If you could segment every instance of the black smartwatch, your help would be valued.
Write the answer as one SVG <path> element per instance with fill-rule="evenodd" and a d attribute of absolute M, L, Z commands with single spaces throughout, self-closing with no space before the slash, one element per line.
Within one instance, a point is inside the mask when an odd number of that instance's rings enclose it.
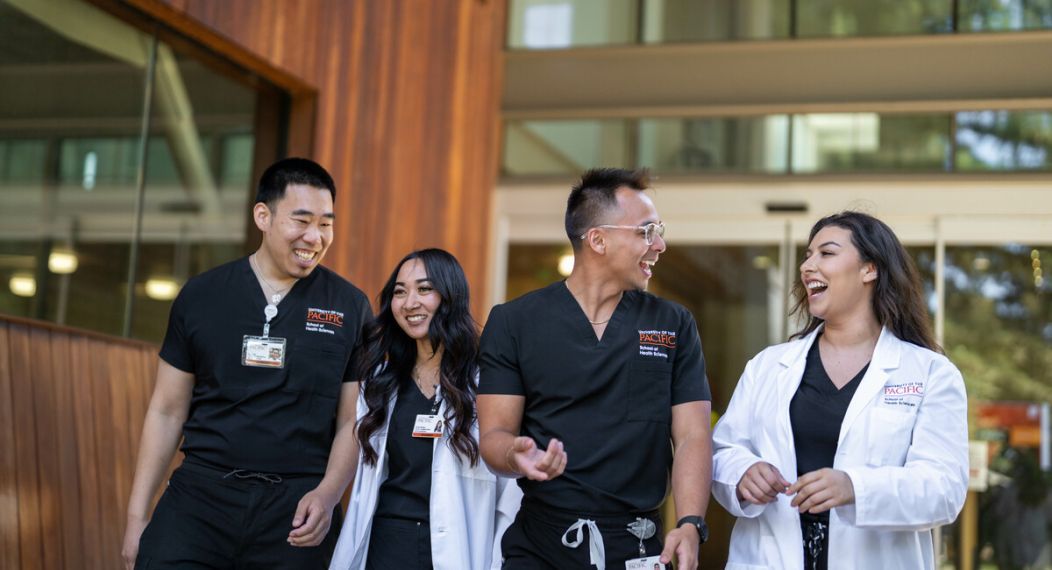
<path fill-rule="evenodd" d="M 691 524 L 697 529 L 699 537 L 699 544 L 704 544 L 708 539 L 708 528 L 703 517 L 699 516 L 685 516 L 676 523 L 676 529 L 686 524 Z"/>

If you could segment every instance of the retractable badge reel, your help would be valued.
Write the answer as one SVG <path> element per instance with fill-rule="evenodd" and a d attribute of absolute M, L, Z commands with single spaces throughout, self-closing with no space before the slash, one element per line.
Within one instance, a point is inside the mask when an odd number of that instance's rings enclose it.
<path fill-rule="evenodd" d="M 278 337 L 269 337 L 270 322 L 278 313 L 277 303 L 282 299 L 280 295 L 276 294 L 271 297 L 271 303 L 267 304 L 264 309 L 265 323 L 263 327 L 263 334 L 259 336 L 245 335 L 243 339 L 242 354 L 242 364 L 246 366 L 270 368 L 284 368 L 286 352 L 286 339 Z"/>
<path fill-rule="evenodd" d="M 443 431 L 443 422 L 442 417 L 438 414 L 440 401 L 436 392 L 435 400 L 429 414 L 417 414 L 413 430 L 412 437 L 417 438 L 437 438 L 441 436 Z"/>
<path fill-rule="evenodd" d="M 656 533 L 657 528 L 654 522 L 645 518 L 637 517 L 636 521 L 628 524 L 626 530 L 631 534 L 639 539 L 639 558 L 627 560 L 625 565 L 626 570 L 666 570 L 666 565 L 661 563 L 659 555 L 653 556 L 646 556 L 644 541 L 653 537 Z"/>

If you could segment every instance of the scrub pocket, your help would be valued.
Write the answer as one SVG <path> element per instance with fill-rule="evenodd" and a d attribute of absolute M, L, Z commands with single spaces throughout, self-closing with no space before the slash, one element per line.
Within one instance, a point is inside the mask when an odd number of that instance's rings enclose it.
<path fill-rule="evenodd" d="M 670 363 L 654 361 L 634 361 L 629 365 L 628 376 L 627 421 L 648 421 L 667 424 L 671 423 L 671 377 L 672 367 Z"/>
<path fill-rule="evenodd" d="M 335 399 L 339 396 L 343 377 L 347 363 L 347 349 L 338 343 L 322 342 L 307 342 L 299 341 L 295 347 L 286 389 L 295 392 L 315 394 Z"/>

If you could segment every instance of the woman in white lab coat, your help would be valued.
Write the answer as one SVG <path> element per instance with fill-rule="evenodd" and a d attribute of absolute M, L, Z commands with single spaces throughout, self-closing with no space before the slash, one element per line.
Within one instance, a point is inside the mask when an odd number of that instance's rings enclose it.
<path fill-rule="evenodd" d="M 954 521 L 964 503 L 967 483 L 967 405 L 963 380 L 957 368 L 941 354 L 933 339 L 916 268 L 891 229 L 866 213 L 844 212 L 821 219 L 813 228 L 794 290 L 797 311 L 806 308 L 810 314 L 806 326 L 787 343 L 765 349 L 747 364 L 726 412 L 714 430 L 714 496 L 737 520 L 732 535 L 727 569 L 930 569 L 935 565 L 931 529 Z"/>
<path fill-rule="evenodd" d="M 517 512 L 522 493 L 514 483 L 491 473 L 480 459 L 475 401 L 478 366 L 478 331 L 469 311 L 468 283 L 456 258 L 441 249 L 425 249 L 408 254 L 397 266 L 380 293 L 380 312 L 367 327 L 355 361 L 361 382 L 357 411 L 358 463 L 347 514 L 330 568 L 336 570 L 427 569 L 452 570 L 500 568 L 500 539 Z"/>

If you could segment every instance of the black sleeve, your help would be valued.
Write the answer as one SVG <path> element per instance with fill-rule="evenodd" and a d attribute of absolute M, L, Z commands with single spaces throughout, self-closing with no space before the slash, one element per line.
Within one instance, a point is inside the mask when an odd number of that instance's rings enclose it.
<path fill-rule="evenodd" d="M 372 320 L 373 316 L 370 303 L 364 294 L 358 294 L 358 305 L 356 309 L 357 314 L 351 319 L 349 319 L 349 324 L 353 324 L 354 328 L 352 337 L 349 344 L 349 357 L 345 367 L 342 382 L 348 382 L 357 381 L 360 379 L 355 377 L 356 359 L 360 357 L 365 328 L 368 323 Z"/>
<path fill-rule="evenodd" d="M 526 395 L 520 372 L 518 356 L 518 348 L 514 338 L 509 332 L 504 307 L 499 305 L 492 309 L 481 337 L 480 356 L 480 376 L 478 394 Z"/>
<path fill-rule="evenodd" d="M 692 315 L 684 309 L 681 309 L 680 327 L 677 335 L 678 339 L 675 359 L 673 364 L 672 395 L 672 405 L 695 401 L 711 401 L 711 393 L 706 374 L 706 368 L 699 335 L 697 329 L 696 323 Z"/>
<path fill-rule="evenodd" d="M 170 312 L 167 331 L 159 353 L 160 358 L 172 366 L 184 372 L 193 374 L 195 370 L 191 342 L 187 331 L 185 322 L 187 306 L 187 288 L 184 287 L 173 303 Z"/>

